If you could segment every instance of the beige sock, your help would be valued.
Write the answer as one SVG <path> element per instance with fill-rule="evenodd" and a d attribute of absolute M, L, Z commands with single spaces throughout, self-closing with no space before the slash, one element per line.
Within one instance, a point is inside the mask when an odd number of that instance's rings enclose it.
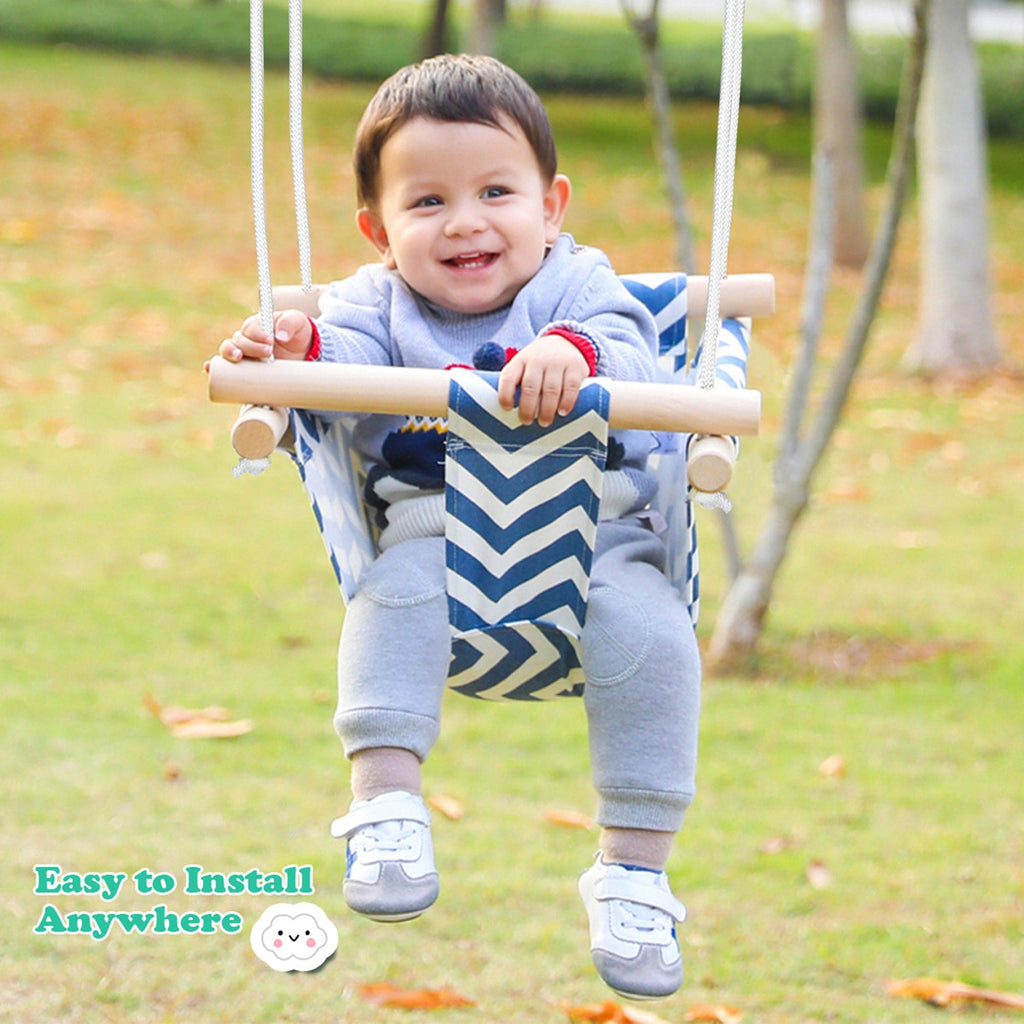
<path fill-rule="evenodd" d="M 664 870 L 671 851 L 675 833 L 631 828 L 603 827 L 601 832 L 598 844 L 605 862 L 633 865 L 656 871 Z"/>
<path fill-rule="evenodd" d="M 394 747 L 366 748 L 353 754 L 351 761 L 351 777 L 350 784 L 355 800 L 367 800 L 392 791 L 403 791 L 419 795 L 421 790 L 420 762 L 417 756 L 407 749 Z"/>

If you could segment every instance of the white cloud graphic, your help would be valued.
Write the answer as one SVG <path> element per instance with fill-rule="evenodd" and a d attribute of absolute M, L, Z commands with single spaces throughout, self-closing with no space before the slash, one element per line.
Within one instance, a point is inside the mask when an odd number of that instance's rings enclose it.
<path fill-rule="evenodd" d="M 250 936 L 250 943 L 256 955 L 272 969 L 283 972 L 294 971 L 311 971 L 317 969 L 338 949 L 338 930 L 320 907 L 314 904 L 304 902 L 293 904 L 280 903 L 268 907 L 253 926 Z"/>

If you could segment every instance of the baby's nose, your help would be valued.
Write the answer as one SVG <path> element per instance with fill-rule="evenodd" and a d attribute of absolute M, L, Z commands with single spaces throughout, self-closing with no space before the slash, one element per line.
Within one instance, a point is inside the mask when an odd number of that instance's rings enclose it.
<path fill-rule="evenodd" d="M 477 205 L 472 203 L 461 203 L 451 207 L 445 225 L 445 232 L 450 237 L 471 234 L 483 230 L 486 226 L 486 221 Z"/>

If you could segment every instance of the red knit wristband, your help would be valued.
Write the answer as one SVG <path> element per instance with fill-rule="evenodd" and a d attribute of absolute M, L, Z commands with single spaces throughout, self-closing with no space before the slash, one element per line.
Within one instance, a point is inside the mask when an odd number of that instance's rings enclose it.
<path fill-rule="evenodd" d="M 312 331 L 312 341 L 309 349 L 304 357 L 305 361 L 318 361 L 321 353 L 321 337 L 316 323 L 310 317 L 309 321 Z"/>
<path fill-rule="evenodd" d="M 545 329 L 544 336 L 553 335 L 561 337 L 573 345 L 586 360 L 590 377 L 596 375 L 598 357 L 596 347 L 588 337 L 561 326 L 556 325 Z"/>

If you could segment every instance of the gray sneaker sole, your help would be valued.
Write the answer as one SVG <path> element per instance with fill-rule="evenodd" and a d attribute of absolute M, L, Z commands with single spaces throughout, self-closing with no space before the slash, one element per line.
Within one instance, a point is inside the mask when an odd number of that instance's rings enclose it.
<path fill-rule="evenodd" d="M 634 959 L 628 959 L 600 950 L 592 950 L 592 960 L 601 978 L 618 994 L 627 998 L 638 1000 L 663 998 L 671 995 L 679 989 L 683 980 L 683 966 L 681 961 L 667 968 L 661 963 L 660 951 L 656 949 L 647 949 Z"/>
<path fill-rule="evenodd" d="M 379 881 L 373 885 L 347 880 L 343 884 L 343 895 L 349 907 L 362 915 L 381 922 L 392 923 L 415 919 L 436 902 L 439 892 L 439 880 L 436 872 L 419 879 L 410 879 L 398 864 L 384 864 L 382 868 Z"/>

